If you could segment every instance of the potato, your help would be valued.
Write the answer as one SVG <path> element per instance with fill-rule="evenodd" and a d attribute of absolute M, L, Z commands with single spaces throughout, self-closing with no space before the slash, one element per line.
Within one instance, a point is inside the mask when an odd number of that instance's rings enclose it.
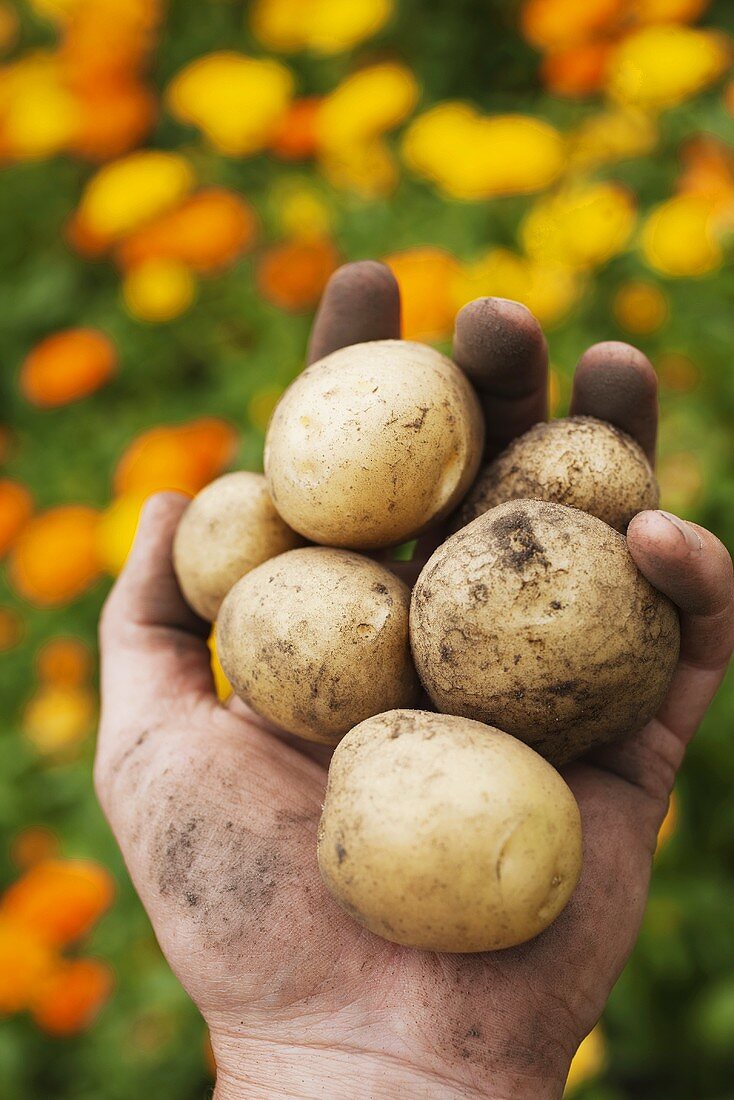
<path fill-rule="evenodd" d="M 610 424 L 590 417 L 577 416 L 538 424 L 510 444 L 503 453 L 481 471 L 454 524 L 455 529 L 459 529 L 493 507 L 508 500 L 533 498 L 567 505 L 592 514 L 623 533 L 634 515 L 643 510 L 658 507 L 659 491 L 654 473 L 642 449 L 633 438 Z"/>
<path fill-rule="evenodd" d="M 324 881 L 338 902 L 365 927 L 385 938 L 403 945 L 444 952 L 476 952 L 510 947 L 536 936 L 560 913 L 574 890 L 581 868 L 581 825 L 577 802 L 559 774 L 530 748 L 503 732 L 467 719 L 425 712 L 396 710 L 363 721 L 344 738 L 333 755 L 319 832 L 318 859 Z"/>
<path fill-rule="evenodd" d="M 479 403 L 469 382 L 455 364 L 433 349 L 417 343 L 386 340 L 346 347 L 307 368 L 290 386 L 276 408 L 268 430 L 265 449 L 265 471 L 275 505 L 288 524 L 316 543 L 367 550 L 409 540 L 452 511 L 467 491 L 478 470 L 483 445 L 484 425 Z"/>
<path fill-rule="evenodd" d="M 254 711 L 282 728 L 310 740 L 334 744 L 359 721 L 389 708 L 415 705 L 421 690 L 409 650 L 409 589 L 390 572 L 369 559 L 345 550 L 313 547 L 290 551 L 253 570 L 237 583 L 224 600 L 217 624 L 218 651 L 223 671 L 237 693 Z"/>
<path fill-rule="evenodd" d="M 628 550 L 625 538 L 600 520 L 573 508 L 532 500 L 511 501 L 490 510 L 441 545 L 422 570 L 413 593 L 411 609 L 411 638 L 416 667 L 436 708 L 500 726 L 557 764 L 578 756 L 591 747 L 641 728 L 656 712 L 666 694 L 678 658 L 679 624 L 675 606 L 642 576 Z"/>
<path fill-rule="evenodd" d="M 181 519 L 175 536 L 173 552 L 174 568 L 185 599 L 198 615 L 210 621 L 216 618 L 223 598 L 236 581 L 256 566 L 273 557 L 303 544 L 304 540 L 286 525 L 274 507 L 263 475 L 239 470 L 221 477 L 208 485 L 191 501 Z"/>

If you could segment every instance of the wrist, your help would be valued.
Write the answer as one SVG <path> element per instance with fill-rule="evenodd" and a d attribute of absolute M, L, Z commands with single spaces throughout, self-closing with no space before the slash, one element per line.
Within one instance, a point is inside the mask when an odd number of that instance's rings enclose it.
<path fill-rule="evenodd" d="M 464 1081 L 459 1073 L 455 1077 L 425 1070 L 394 1056 L 358 1050 L 301 1046 L 258 1040 L 238 1039 L 213 1040 L 218 1072 L 213 1100 L 320 1100 L 333 1096 L 343 1100 L 443 1100 L 560 1100 L 564 1086 L 550 1074 L 545 1079 L 513 1071 L 508 1067 L 494 1067 L 487 1083 Z"/>

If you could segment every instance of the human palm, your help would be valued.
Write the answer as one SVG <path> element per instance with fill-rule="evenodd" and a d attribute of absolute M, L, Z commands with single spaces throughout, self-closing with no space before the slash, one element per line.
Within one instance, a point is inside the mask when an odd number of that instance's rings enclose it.
<path fill-rule="evenodd" d="M 171 541 L 186 499 L 177 494 L 161 494 L 147 504 L 131 558 L 108 601 L 103 617 L 103 713 L 95 776 L 101 799 L 166 957 L 209 1023 L 218 1069 L 217 1097 L 465 1097 L 559 1097 L 574 1050 L 596 1021 L 634 943 L 643 914 L 656 836 L 683 753 L 718 685 L 734 644 L 734 590 L 730 557 L 712 534 L 657 512 L 645 512 L 630 525 L 629 546 L 642 572 L 680 606 L 682 631 L 681 663 L 661 712 L 646 728 L 563 770 L 582 810 L 585 861 L 580 884 L 564 912 L 541 936 L 517 948 L 483 955 L 444 955 L 401 948 L 364 931 L 336 905 L 321 883 L 314 857 L 329 751 L 272 729 L 237 700 L 220 706 L 214 693 L 204 624 L 185 606 L 171 567 Z M 490 449 L 496 450 L 546 414 L 546 343 L 530 315 L 516 304 L 486 298 L 464 308 L 457 321 L 454 355 L 478 388 L 487 414 Z M 577 369 L 572 411 L 612 420 L 653 452 L 657 412 L 654 374 L 644 357 L 624 345 L 608 344 L 589 349 Z M 337 272 L 326 293 L 312 336 L 311 359 L 351 342 L 399 336 L 399 297 L 390 273 L 377 264 L 355 264 Z M 421 556 L 431 551 L 430 540 L 421 540 Z"/>

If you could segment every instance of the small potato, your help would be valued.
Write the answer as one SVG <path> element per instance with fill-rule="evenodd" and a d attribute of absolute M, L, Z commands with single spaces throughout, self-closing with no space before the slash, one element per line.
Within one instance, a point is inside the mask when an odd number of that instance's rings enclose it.
<path fill-rule="evenodd" d="M 174 568 L 185 599 L 197 614 L 210 622 L 216 618 L 223 598 L 236 581 L 256 566 L 273 557 L 303 544 L 304 540 L 286 525 L 274 507 L 263 474 L 240 471 L 225 475 L 206 486 L 189 504 L 180 521 L 175 538 L 173 552 Z"/>
<path fill-rule="evenodd" d="M 668 690 L 679 652 L 679 625 L 676 607 L 643 577 L 627 549 L 626 538 L 601 521 L 579 510 L 534 500 L 506 502 L 481 516 L 440 546 L 423 569 L 412 594 L 411 638 L 416 666 L 426 689 L 438 710 L 498 725 L 557 764 L 574 758 L 591 747 L 642 728 L 657 711 Z"/>
<path fill-rule="evenodd" d="M 409 589 L 385 568 L 362 556 L 342 550 L 312 547 L 291 551 L 255 569 L 237 583 L 224 600 L 217 624 L 218 651 L 223 671 L 237 693 L 254 711 L 283 729 L 313 741 L 335 744 L 352 726 L 370 716 L 393 707 L 414 705 L 421 690 L 409 650 Z"/>
<path fill-rule="evenodd" d="M 559 774 L 531 749 L 503 732 L 468 719 L 419 711 L 396 710 L 364 721 L 345 737 L 333 755 L 319 832 L 318 857 L 322 878 L 338 902 L 360 923 L 378 935 L 402 945 L 442 952 L 477 952 L 511 947 L 534 937 L 551 923 L 567 903 L 579 878 L 582 856 L 581 822 L 577 802 Z"/>
<path fill-rule="evenodd" d="M 453 510 L 465 494 L 477 472 L 482 453 L 484 430 L 482 412 L 470 383 L 454 363 L 433 349 L 417 343 L 387 340 L 346 347 L 307 368 L 288 389 L 274 412 L 266 439 L 265 470 L 273 500 L 287 523 L 312 541 L 326 545 L 364 549 L 386 547 L 411 539 Z"/>
<path fill-rule="evenodd" d="M 591 514 L 624 533 L 631 519 L 641 510 L 657 508 L 659 501 L 659 489 L 654 473 L 642 449 L 633 438 L 612 425 L 591 417 L 577 416 L 538 424 L 510 444 L 496 459 L 483 469 L 460 510 L 454 525 L 457 530 L 495 506 L 513 499 L 538 499 L 574 507 Z"/>

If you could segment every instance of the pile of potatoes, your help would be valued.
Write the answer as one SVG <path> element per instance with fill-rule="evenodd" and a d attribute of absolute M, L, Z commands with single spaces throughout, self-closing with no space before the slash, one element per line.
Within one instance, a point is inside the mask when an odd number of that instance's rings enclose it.
<path fill-rule="evenodd" d="M 483 469 L 484 419 L 472 385 L 454 363 L 430 347 L 411 342 L 379 341 L 345 348 L 308 367 L 285 392 L 272 417 L 265 446 L 265 475 L 235 472 L 212 483 L 188 505 L 176 534 L 173 560 L 183 594 L 196 613 L 216 623 L 219 660 L 237 695 L 264 720 L 302 738 L 334 747 L 318 840 L 318 859 L 323 879 L 338 902 L 366 928 L 396 943 L 437 951 L 470 952 L 510 947 L 541 933 L 566 905 L 581 873 L 582 847 L 580 811 L 557 767 L 615 737 L 638 730 L 653 716 L 666 693 L 679 652 L 677 610 L 638 572 L 623 536 L 631 516 L 658 503 L 657 482 L 644 454 L 635 441 L 607 423 L 580 416 L 536 426 Z M 453 531 L 426 563 L 412 591 L 388 566 L 386 550 L 417 538 L 445 520 Z"/>

